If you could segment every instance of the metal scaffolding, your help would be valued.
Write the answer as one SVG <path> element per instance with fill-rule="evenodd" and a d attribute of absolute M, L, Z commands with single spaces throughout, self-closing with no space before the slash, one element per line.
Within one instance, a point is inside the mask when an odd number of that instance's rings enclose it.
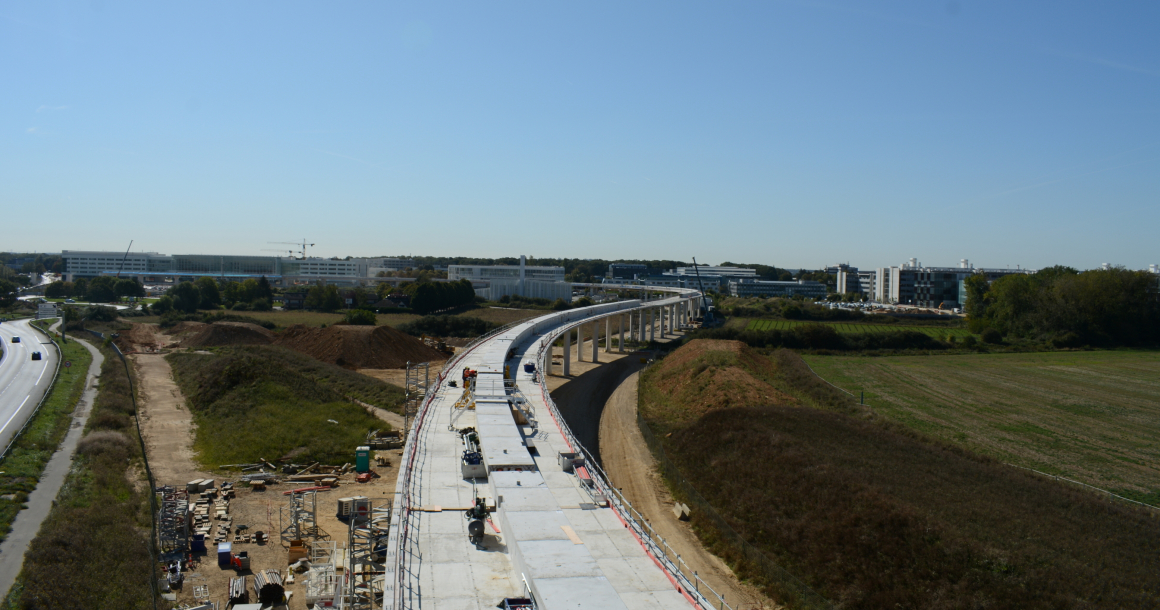
<path fill-rule="evenodd" d="M 287 505 L 281 507 L 279 515 L 281 534 L 281 543 L 286 544 L 293 540 L 316 539 L 320 537 L 320 530 L 317 524 L 317 507 L 315 491 L 306 491 L 304 492 L 291 492 Z"/>
<path fill-rule="evenodd" d="M 430 382 L 430 362 L 418 363 L 407 362 L 405 383 L 406 399 L 404 407 L 404 436 L 409 432 L 411 418 L 417 414 L 420 406 L 426 397 Z"/>
<path fill-rule="evenodd" d="M 353 515 L 351 519 L 348 540 L 349 560 L 347 566 L 347 607 L 356 610 L 371 610 L 382 605 L 385 568 L 384 565 L 390 522 L 392 503 L 388 501 L 384 504 L 373 508 L 370 514 L 365 516 Z"/>
<path fill-rule="evenodd" d="M 162 552 L 183 551 L 188 548 L 189 530 L 189 505 L 188 492 L 184 489 L 171 486 L 163 486 L 160 493 L 161 499 L 158 522 L 159 540 Z"/>

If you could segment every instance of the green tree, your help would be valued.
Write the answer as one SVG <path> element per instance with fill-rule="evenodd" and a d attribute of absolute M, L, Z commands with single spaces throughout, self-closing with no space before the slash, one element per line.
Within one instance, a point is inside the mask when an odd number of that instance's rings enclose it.
<path fill-rule="evenodd" d="M 990 286 L 988 281 L 983 273 L 974 273 L 964 280 L 964 287 L 966 294 L 966 301 L 964 305 L 964 311 L 967 315 L 971 332 L 978 333 L 987 326 L 987 296 Z"/>
<path fill-rule="evenodd" d="M 17 284 L 5 279 L 0 279 L 0 307 L 12 307 L 17 301 Z"/>
<path fill-rule="evenodd" d="M 144 287 L 134 279 L 122 278 L 116 281 L 114 288 L 116 295 L 121 298 L 128 297 L 135 297 L 139 298 L 145 296 Z"/>
<path fill-rule="evenodd" d="M 99 276 L 91 280 L 88 284 L 86 299 L 92 302 L 103 303 L 113 302 L 117 299 L 116 284 L 118 280 L 112 276 Z"/>
<path fill-rule="evenodd" d="M 336 286 L 319 284 L 312 287 L 307 294 L 304 305 L 306 309 L 327 312 L 333 312 L 342 308 L 343 302 Z"/>
<path fill-rule="evenodd" d="M 213 278 L 209 277 L 202 277 L 197 279 L 195 283 L 198 289 L 200 297 L 199 307 L 202 309 L 217 309 L 221 303 L 221 297 L 217 281 Z"/>
<path fill-rule="evenodd" d="M 192 313 L 196 312 L 201 302 L 201 297 L 198 286 L 190 282 L 182 282 L 170 289 L 170 295 L 173 300 L 173 308 L 184 313 Z"/>
<path fill-rule="evenodd" d="M 156 315 L 163 315 L 174 309 L 174 299 L 170 296 L 166 295 L 162 297 L 150 307 L 151 311 Z"/>
<path fill-rule="evenodd" d="M 269 282 L 265 276 L 261 276 L 256 282 L 255 288 L 251 296 L 252 299 L 264 299 L 269 302 L 273 302 L 273 290 Z"/>

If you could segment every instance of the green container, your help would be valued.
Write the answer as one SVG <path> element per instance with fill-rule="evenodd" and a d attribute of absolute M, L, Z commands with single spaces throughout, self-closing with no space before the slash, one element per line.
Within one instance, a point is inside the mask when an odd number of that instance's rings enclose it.
<path fill-rule="evenodd" d="M 370 450 L 369 446 L 361 446 L 356 448 L 356 472 L 363 473 L 370 471 Z"/>

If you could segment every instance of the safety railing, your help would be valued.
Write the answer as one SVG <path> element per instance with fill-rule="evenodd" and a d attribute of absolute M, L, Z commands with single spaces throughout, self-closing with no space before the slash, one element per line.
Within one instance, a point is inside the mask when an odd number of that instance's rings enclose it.
<path fill-rule="evenodd" d="M 733 606 L 727 603 L 722 595 L 700 577 L 652 526 L 648 519 L 633 507 L 630 501 L 611 484 L 608 476 L 573 434 L 549 393 L 546 386 L 547 364 L 551 355 L 551 346 L 558 337 L 580 325 L 611 315 L 618 315 L 622 312 L 599 315 L 559 327 L 547 335 L 538 351 L 536 360 L 541 374 L 539 378 L 542 397 L 570 449 L 584 458 L 585 465 L 592 475 L 593 483 L 622 521 L 633 533 L 648 553 L 659 563 L 681 593 L 702 610 L 732 610 Z"/>

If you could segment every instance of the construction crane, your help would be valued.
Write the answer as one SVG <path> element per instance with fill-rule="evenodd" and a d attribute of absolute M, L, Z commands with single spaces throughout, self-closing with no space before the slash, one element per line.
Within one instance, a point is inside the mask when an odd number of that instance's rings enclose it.
<path fill-rule="evenodd" d="M 279 249 L 262 249 L 262 251 L 285 253 L 289 254 L 292 258 L 296 251 L 291 250 Z"/>
<path fill-rule="evenodd" d="M 133 242 L 132 239 L 122 260 L 116 275 L 116 278 L 120 278 L 121 271 L 122 271 Z"/>
<path fill-rule="evenodd" d="M 267 242 L 273 244 L 282 244 L 298 246 L 302 249 L 289 251 L 292 255 L 296 253 L 299 254 L 299 259 L 306 260 L 307 247 L 313 247 L 315 243 L 308 243 L 304 238 L 301 242 Z"/>

